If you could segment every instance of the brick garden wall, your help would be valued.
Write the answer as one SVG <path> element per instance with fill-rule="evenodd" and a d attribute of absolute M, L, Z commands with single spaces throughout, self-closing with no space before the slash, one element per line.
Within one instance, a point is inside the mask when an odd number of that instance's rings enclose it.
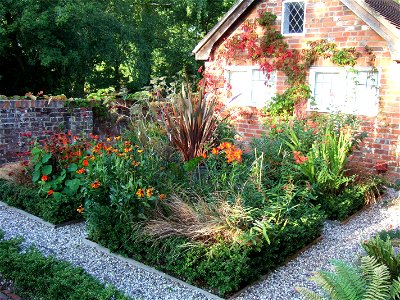
<path fill-rule="evenodd" d="M 74 135 L 88 134 L 93 132 L 93 114 L 91 108 L 71 108 L 65 107 L 65 101 L 54 101 L 50 103 L 45 100 L 0 100 L 0 164 L 17 160 L 17 153 L 26 150 L 26 143 L 29 139 L 25 136 L 26 132 L 34 138 L 43 138 L 53 132 L 62 131 L 70 131 Z"/>
<path fill-rule="evenodd" d="M 322 39 L 326 39 L 337 44 L 338 48 L 349 47 L 356 47 L 357 51 L 363 52 L 366 45 L 370 46 L 376 56 L 376 66 L 381 69 L 379 114 L 375 117 L 359 117 L 363 120 L 361 129 L 369 133 L 361 149 L 354 154 L 352 158 L 353 163 L 375 173 L 375 164 L 384 163 L 388 165 L 387 175 L 389 179 L 400 179 L 400 87 L 398 83 L 400 75 L 400 64 L 391 60 L 390 54 L 386 41 L 382 38 L 340 1 L 319 1 L 309 0 L 306 5 L 306 34 L 299 36 L 291 36 L 284 38 L 291 49 L 303 49 L 307 47 L 307 42 Z M 216 57 L 218 52 L 224 45 L 224 40 L 241 31 L 241 24 L 246 20 L 253 20 L 258 18 L 260 12 L 267 11 L 277 15 L 276 29 L 280 32 L 280 23 L 282 19 L 282 0 L 260 0 L 240 19 L 236 22 L 235 27 L 216 43 L 210 57 Z M 257 117 L 254 108 L 244 108 L 246 112 L 243 117 L 239 118 L 236 123 L 238 129 L 242 134 L 244 138 L 258 137 L 263 131 L 263 118 Z M 287 89 L 286 78 L 282 72 L 278 72 L 277 85 L 277 93 L 281 93 Z M 253 65 L 244 52 L 243 55 L 238 55 L 232 65 Z M 221 67 L 219 62 L 211 60 L 206 63 L 206 68 L 211 73 Z M 368 56 L 359 57 L 357 66 L 368 66 Z M 320 59 L 314 66 L 334 66 L 329 60 Z M 221 77 L 221 89 L 224 81 Z"/>

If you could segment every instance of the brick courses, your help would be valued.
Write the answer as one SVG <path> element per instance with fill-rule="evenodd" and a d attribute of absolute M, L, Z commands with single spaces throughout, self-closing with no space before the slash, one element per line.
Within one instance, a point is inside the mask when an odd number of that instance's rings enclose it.
<path fill-rule="evenodd" d="M 26 151 L 28 139 L 23 136 L 27 133 L 31 134 L 33 138 L 42 138 L 54 132 L 60 131 L 64 132 L 69 131 L 74 135 L 86 135 L 93 132 L 93 114 L 91 108 L 73 108 L 65 107 L 65 101 L 54 101 L 50 103 L 44 100 L 0 100 L 0 164 L 17 160 L 17 152 Z"/>
<path fill-rule="evenodd" d="M 386 174 L 390 180 L 400 179 L 400 85 L 398 84 L 400 76 L 400 64 L 392 60 L 387 42 L 353 12 L 340 1 L 319 1 L 311 0 L 306 2 L 306 14 L 305 27 L 307 32 L 303 35 L 289 36 L 285 38 L 291 49 L 303 49 L 307 47 L 307 42 L 322 39 L 326 39 L 337 44 L 338 48 L 356 47 L 357 51 L 363 52 L 367 44 L 376 56 L 375 64 L 381 72 L 379 114 L 375 117 L 359 117 L 362 121 L 361 129 L 366 131 L 368 135 L 360 150 L 355 152 L 350 161 L 365 168 L 369 171 L 376 174 L 375 165 L 383 162 L 388 164 L 388 170 Z M 277 23 L 275 29 L 280 30 L 280 23 L 282 19 L 282 0 L 261 0 L 255 2 L 245 14 L 238 16 L 238 20 L 228 32 L 214 44 L 210 57 L 215 57 L 215 53 L 223 46 L 225 39 L 241 31 L 241 24 L 246 20 L 254 20 L 263 11 L 268 11 L 277 15 Z M 259 137 L 261 132 L 263 118 L 258 119 L 256 127 L 254 118 L 247 120 L 241 118 L 237 123 L 237 128 L 242 134 L 244 138 Z M 278 71 L 277 92 L 282 93 L 287 87 L 283 73 Z M 245 55 L 239 55 L 233 65 L 252 65 L 251 61 L 247 59 Z M 334 66 L 331 62 L 320 58 L 314 66 Z M 358 66 L 368 66 L 369 59 L 366 55 L 358 59 Z M 205 64 L 208 70 L 212 70 L 215 63 L 211 60 Z"/>

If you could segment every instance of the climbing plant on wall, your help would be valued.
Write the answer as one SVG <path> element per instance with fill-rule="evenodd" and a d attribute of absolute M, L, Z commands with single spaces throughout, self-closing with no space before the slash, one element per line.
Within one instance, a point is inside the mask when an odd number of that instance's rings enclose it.
<path fill-rule="evenodd" d="M 307 79 L 308 72 L 310 68 L 319 58 L 330 59 L 333 64 L 343 67 L 346 66 L 353 67 L 357 64 L 357 59 L 363 55 L 353 47 L 340 49 L 335 43 L 329 42 L 325 39 L 308 42 L 308 48 L 300 50 L 294 49 L 290 49 L 282 34 L 274 27 L 277 16 L 269 12 L 264 12 L 260 14 L 259 18 L 253 21 L 248 20 L 243 23 L 240 31 L 224 41 L 221 48 L 216 54 L 215 61 L 218 62 L 214 70 L 219 68 L 223 70 L 223 66 L 231 64 L 233 60 L 238 61 L 250 61 L 254 64 L 259 65 L 260 69 L 267 75 L 274 71 L 281 71 L 286 75 L 289 88 L 282 94 L 276 95 L 269 107 L 269 113 L 273 115 L 291 114 L 295 113 L 298 117 L 301 111 L 304 111 L 304 107 L 311 95 L 311 91 Z M 366 47 L 366 53 L 370 58 L 370 64 L 372 65 L 374 61 L 374 55 L 370 49 Z M 262 34 L 258 34 L 258 25 L 263 27 Z"/>

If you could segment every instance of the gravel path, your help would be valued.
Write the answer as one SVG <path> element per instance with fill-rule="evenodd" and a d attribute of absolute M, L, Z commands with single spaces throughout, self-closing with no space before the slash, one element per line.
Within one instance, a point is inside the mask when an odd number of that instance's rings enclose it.
<path fill-rule="evenodd" d="M 83 267 L 86 271 L 104 282 L 110 282 L 119 289 L 135 299 L 163 300 L 172 299 L 183 300 L 200 299 L 207 299 L 204 295 L 167 278 L 154 274 L 113 257 L 83 243 L 85 235 L 85 225 L 81 223 L 56 229 L 52 229 L 36 221 L 30 219 L 7 207 L 0 204 L 0 229 L 4 231 L 6 238 L 21 236 L 25 237 L 27 244 L 35 244 L 44 254 L 52 254 L 62 259 Z M 383 203 L 363 212 L 345 225 L 329 222 L 325 224 L 322 240 L 292 261 L 277 270 L 239 295 L 236 299 L 245 300 L 251 299 L 280 300 L 300 299 L 299 295 L 294 291 L 294 286 L 306 286 L 313 289 L 313 285 L 306 279 L 311 276 L 313 271 L 323 268 L 330 268 L 329 260 L 334 258 L 349 261 L 354 261 L 362 251 L 359 243 L 378 231 L 389 227 L 389 225 L 400 227 L 400 205 L 387 205 Z M 400 193 L 390 190 L 387 195 L 388 199 L 400 199 Z"/>

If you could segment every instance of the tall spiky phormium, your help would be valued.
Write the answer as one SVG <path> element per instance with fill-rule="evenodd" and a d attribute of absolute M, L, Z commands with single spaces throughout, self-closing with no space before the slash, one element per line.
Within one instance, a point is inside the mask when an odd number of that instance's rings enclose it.
<path fill-rule="evenodd" d="M 213 145 L 214 139 L 213 134 L 217 126 L 217 117 L 214 112 L 216 103 L 214 98 L 210 100 L 205 95 L 205 89 L 204 85 L 200 86 L 196 93 L 192 93 L 190 85 L 187 80 L 182 85 L 182 91 L 174 97 L 171 102 L 171 106 L 164 109 L 164 124 L 172 144 L 181 154 L 184 161 L 188 161 L 194 158 L 199 157 L 203 154 L 205 145 Z"/>

